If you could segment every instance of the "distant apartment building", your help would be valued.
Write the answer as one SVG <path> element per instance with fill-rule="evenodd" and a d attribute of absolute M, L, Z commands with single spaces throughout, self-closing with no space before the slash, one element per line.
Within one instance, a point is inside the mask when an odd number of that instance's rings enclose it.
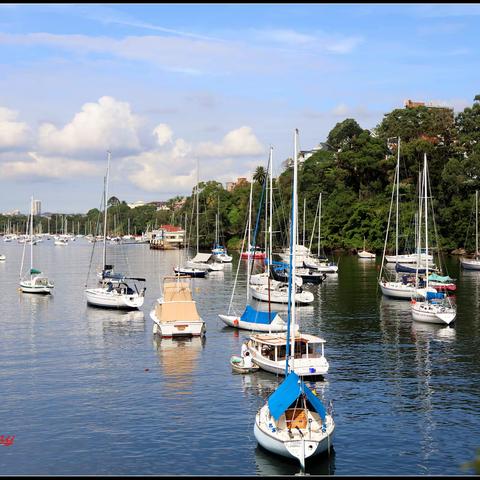
<path fill-rule="evenodd" d="M 33 215 L 41 215 L 41 201 L 39 200 L 34 200 L 33 203 Z"/>
<path fill-rule="evenodd" d="M 246 177 L 238 177 L 236 182 L 226 182 L 226 190 L 230 192 L 236 188 L 240 186 L 248 185 L 249 183 Z"/>
<path fill-rule="evenodd" d="M 423 102 L 416 102 L 409 99 L 405 100 L 404 104 L 405 108 L 410 109 L 421 107 L 444 110 L 449 113 L 453 115 L 454 111 L 454 109 L 450 107 L 439 105 L 434 104 L 436 103 L 430 102 L 427 103 Z"/>

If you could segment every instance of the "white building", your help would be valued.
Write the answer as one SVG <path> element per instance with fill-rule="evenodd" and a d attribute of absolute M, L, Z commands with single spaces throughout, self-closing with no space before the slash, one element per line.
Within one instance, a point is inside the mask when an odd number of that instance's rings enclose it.
<path fill-rule="evenodd" d="M 142 201 L 135 201 L 137 202 L 127 204 L 131 209 L 142 206 L 146 205 L 146 202 Z"/>
<path fill-rule="evenodd" d="M 41 215 L 41 201 L 39 200 L 34 200 L 33 203 L 33 215 Z"/>

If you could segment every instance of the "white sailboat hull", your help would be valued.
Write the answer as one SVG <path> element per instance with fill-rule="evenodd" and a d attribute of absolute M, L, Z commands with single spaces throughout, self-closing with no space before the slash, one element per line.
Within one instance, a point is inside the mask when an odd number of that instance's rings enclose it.
<path fill-rule="evenodd" d="M 280 323 L 273 320 L 271 324 L 263 324 L 243 321 L 240 316 L 225 315 L 219 314 L 220 319 L 228 326 L 232 327 L 251 331 L 268 332 L 284 332 L 287 330 L 287 326 L 285 322 Z"/>
<path fill-rule="evenodd" d="M 412 285 L 405 285 L 400 282 L 379 282 L 380 287 L 383 295 L 394 298 L 402 299 L 406 299 L 411 300 L 412 295 L 415 291 L 415 287 Z"/>
<path fill-rule="evenodd" d="M 302 260 L 302 262 L 301 266 L 305 266 L 307 268 L 314 269 L 321 273 L 337 273 L 338 271 L 338 266 L 334 264 L 330 264 L 322 262 L 317 262 L 313 259 L 309 257 L 307 257 Z"/>
<path fill-rule="evenodd" d="M 44 285 L 37 285 L 32 282 L 28 280 L 24 281 L 20 281 L 20 287 L 21 291 L 25 293 L 46 294 L 50 294 L 54 287 L 52 284 Z"/>
<path fill-rule="evenodd" d="M 418 259 L 418 254 L 405 254 L 401 255 L 390 255 L 392 256 L 386 255 L 385 258 L 386 262 L 393 263 L 417 263 Z M 427 258 L 425 254 L 421 254 L 420 261 L 424 263 Z M 433 255 L 429 254 L 428 257 L 428 261 L 431 262 L 433 261 Z"/>
<path fill-rule="evenodd" d="M 357 253 L 359 258 L 370 259 L 375 259 L 376 255 L 373 253 L 371 253 L 366 251 L 362 251 Z"/>
<path fill-rule="evenodd" d="M 91 289 L 86 289 L 85 294 L 88 304 L 95 306 L 107 308 L 128 309 L 138 309 L 144 304 L 144 296 L 136 293 L 132 294 L 120 294 L 114 290 L 110 292 L 103 288 L 93 288 Z"/>
<path fill-rule="evenodd" d="M 224 263 L 228 263 L 232 262 L 233 258 L 234 257 L 224 254 L 213 254 L 213 257 L 216 262 Z"/>
<path fill-rule="evenodd" d="M 269 294 L 268 286 L 262 285 L 251 285 L 250 290 L 251 294 L 255 299 L 266 302 L 288 304 L 288 289 L 280 291 L 272 288 Z M 314 300 L 314 295 L 310 292 L 305 290 L 295 294 L 295 302 L 298 304 L 311 304 Z"/>
<path fill-rule="evenodd" d="M 461 265 L 464 269 L 473 270 L 480 270 L 480 260 L 473 259 L 461 258 L 460 261 Z"/>
<path fill-rule="evenodd" d="M 333 443 L 334 424 L 330 416 L 327 416 L 327 425 L 326 432 L 316 431 L 309 432 L 305 428 L 303 433 L 305 441 L 295 429 L 291 429 L 291 438 L 286 429 L 281 430 L 277 430 L 269 420 L 268 404 L 259 410 L 256 415 L 254 429 L 254 434 L 257 441 L 262 447 L 271 452 L 281 456 L 302 461 L 301 458 L 306 459 L 320 454 L 329 450 Z"/>
<path fill-rule="evenodd" d="M 448 325 L 454 321 L 456 317 L 456 309 L 434 305 L 424 302 L 416 302 L 411 305 L 412 318 L 417 321 L 436 324 L 446 324 Z"/>

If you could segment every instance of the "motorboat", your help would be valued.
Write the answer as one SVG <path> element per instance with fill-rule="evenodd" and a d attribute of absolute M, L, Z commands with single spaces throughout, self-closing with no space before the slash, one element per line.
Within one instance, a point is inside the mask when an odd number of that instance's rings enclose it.
<path fill-rule="evenodd" d="M 324 350 L 325 340 L 317 336 L 299 332 L 296 324 L 295 344 L 294 349 L 294 371 L 302 377 L 308 377 L 313 378 L 322 377 L 329 372 L 329 363 L 326 358 Z M 247 344 L 248 349 L 252 356 L 253 362 L 257 364 L 264 370 L 279 375 L 285 375 L 285 370 L 287 335 L 285 333 L 271 334 L 258 333 L 250 335 Z"/>
<path fill-rule="evenodd" d="M 195 302 L 192 297 L 190 285 L 187 278 L 179 276 L 166 276 L 163 281 L 163 296 L 157 299 L 154 309 L 150 312 L 150 316 L 154 322 L 153 327 L 153 333 L 166 337 L 204 336 L 206 332 L 206 328 L 205 323 L 198 313 Z"/>

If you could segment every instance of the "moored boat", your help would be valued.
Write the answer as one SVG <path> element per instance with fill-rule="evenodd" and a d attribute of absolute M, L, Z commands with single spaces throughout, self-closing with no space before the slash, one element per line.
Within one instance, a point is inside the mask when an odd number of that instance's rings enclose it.
<path fill-rule="evenodd" d="M 176 337 L 203 336 L 206 332 L 206 327 L 196 308 L 196 302 L 193 300 L 189 283 L 187 278 L 178 276 L 165 277 L 163 281 L 163 294 L 161 298 L 157 299 L 154 309 L 150 312 L 150 316 L 154 322 L 153 327 L 153 333 L 161 335 L 163 337 Z"/>

